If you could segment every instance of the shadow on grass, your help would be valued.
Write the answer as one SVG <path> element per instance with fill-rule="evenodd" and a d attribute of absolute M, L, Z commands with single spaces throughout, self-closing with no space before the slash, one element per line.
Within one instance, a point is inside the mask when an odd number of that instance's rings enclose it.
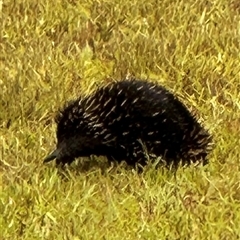
<path fill-rule="evenodd" d="M 178 170 L 183 170 L 184 168 L 188 168 L 188 166 L 184 166 L 180 164 L 178 166 L 174 165 L 168 165 L 159 158 L 154 161 L 150 161 L 144 166 L 138 165 L 134 167 L 129 165 L 124 161 L 120 162 L 114 161 L 107 161 L 107 159 L 103 157 L 98 157 L 93 156 L 86 158 L 79 158 L 69 165 L 55 165 L 55 162 L 51 162 L 52 166 L 57 168 L 59 176 L 66 180 L 74 179 L 76 176 L 84 174 L 85 176 L 94 174 L 105 175 L 115 175 L 124 173 L 125 174 L 133 174 L 145 176 L 153 175 L 157 175 L 161 174 L 171 176 L 176 176 Z M 192 165 L 189 167 L 198 167 L 193 165 Z"/>

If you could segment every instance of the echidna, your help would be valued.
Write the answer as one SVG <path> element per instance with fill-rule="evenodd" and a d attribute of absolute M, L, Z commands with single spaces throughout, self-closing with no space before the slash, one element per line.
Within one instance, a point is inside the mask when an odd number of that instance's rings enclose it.
<path fill-rule="evenodd" d="M 57 149 L 50 154 L 43 162 L 48 162 L 56 158 L 56 163 L 61 164 L 71 163 L 75 158 L 80 157 L 94 155 L 98 156 L 103 155 L 107 157 L 109 161 L 115 160 L 120 161 L 125 160 L 130 166 L 139 163 L 144 166 L 149 156 L 161 157 L 168 163 L 179 163 L 181 160 L 183 163 L 200 162 L 207 163 L 207 156 L 211 139 L 210 135 L 198 122 L 194 116 L 192 116 L 185 106 L 171 93 L 163 87 L 148 81 L 132 79 L 133 80 L 124 80 L 112 83 L 100 88 L 92 95 L 69 102 L 65 108 L 59 112 L 56 119 L 57 127 Z"/>

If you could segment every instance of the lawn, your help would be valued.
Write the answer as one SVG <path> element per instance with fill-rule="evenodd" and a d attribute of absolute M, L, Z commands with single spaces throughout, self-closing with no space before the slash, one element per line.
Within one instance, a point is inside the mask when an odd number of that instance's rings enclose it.
<path fill-rule="evenodd" d="M 240 5 L 238 0 L 173 1 L 169 0 L 156 1 L 128 0 L 123 1 L 61 0 L 52 1 L 42 0 L 8 0 L 0 2 L 1 35 L 0 40 L 0 173 L 1 177 L 0 186 L 0 239 L 7 240 L 36 239 L 69 239 L 73 240 L 90 239 L 137 239 L 189 239 L 194 240 L 211 239 L 234 240 L 240 238 Z M 56 145 L 56 128 L 54 117 L 57 111 L 65 102 L 82 94 L 91 94 L 96 87 L 130 76 L 155 81 L 164 86 L 178 96 L 213 136 L 215 146 L 209 156 L 209 165 L 203 166 L 180 168 L 174 172 L 163 167 L 155 168 L 153 163 L 148 164 L 140 174 L 123 163 L 109 165 L 104 157 L 80 158 L 65 169 L 57 169 L 54 163 L 43 164 L 43 160 Z"/>

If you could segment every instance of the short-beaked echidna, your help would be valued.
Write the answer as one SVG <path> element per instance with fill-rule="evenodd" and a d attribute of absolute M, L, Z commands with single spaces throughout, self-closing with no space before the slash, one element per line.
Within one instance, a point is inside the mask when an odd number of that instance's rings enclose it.
<path fill-rule="evenodd" d="M 56 163 L 71 163 L 75 158 L 80 157 L 94 155 L 105 155 L 110 161 L 113 160 L 119 161 L 124 160 L 131 165 L 138 163 L 145 166 L 147 156 L 161 156 L 168 163 L 172 162 L 177 164 L 180 160 L 184 163 L 197 162 L 206 162 L 206 159 L 211 141 L 211 136 L 198 122 L 181 102 L 170 92 L 163 87 L 148 81 L 132 79 L 114 82 L 100 88 L 91 95 L 86 97 L 81 97 L 74 101 L 69 102 L 65 108 L 60 111 L 56 119 L 57 127 L 57 149 L 50 154 L 43 162 L 48 162 L 56 158 Z"/>

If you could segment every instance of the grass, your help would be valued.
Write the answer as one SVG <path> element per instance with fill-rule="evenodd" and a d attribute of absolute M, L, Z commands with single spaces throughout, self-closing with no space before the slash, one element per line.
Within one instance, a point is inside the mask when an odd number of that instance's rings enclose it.
<path fill-rule="evenodd" d="M 0 2 L 1 33 L 0 50 L 0 95 L 0 159 L 1 188 L 0 197 L 0 227 L 1 239 L 71 239 L 76 240 L 87 239 L 239 239 L 240 205 L 240 59 L 240 8 L 238 0 L 192 1 L 151 0 L 99 1 L 84 0 L 80 1 L 66 1 L 7 0 Z M 150 163 L 140 175 L 123 164 L 115 166 L 109 166 L 104 158 L 79 159 L 63 171 L 55 168 L 54 163 L 43 165 L 42 160 L 54 147 L 56 142 L 55 133 L 56 127 L 53 121 L 55 112 L 68 100 L 82 94 L 90 94 L 97 86 L 129 75 L 154 81 L 165 86 L 177 95 L 210 131 L 214 138 L 215 148 L 209 156 L 210 163 L 203 167 L 180 168 L 175 174 L 163 168 L 155 169 Z"/>

